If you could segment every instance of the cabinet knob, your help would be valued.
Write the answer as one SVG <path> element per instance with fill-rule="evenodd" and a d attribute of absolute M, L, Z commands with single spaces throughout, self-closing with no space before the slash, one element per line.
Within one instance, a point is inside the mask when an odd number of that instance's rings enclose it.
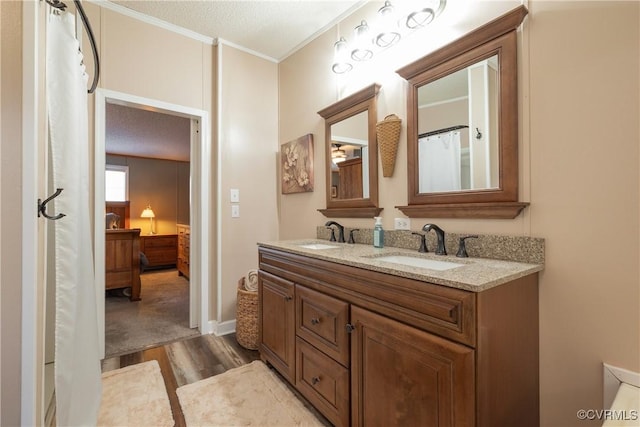
<path fill-rule="evenodd" d="M 288 295 L 287 295 L 284 297 L 286 301 L 288 301 L 292 300 L 292 297 Z"/>
<path fill-rule="evenodd" d="M 320 378 L 317 376 L 316 376 L 312 378 L 312 384 L 315 385 L 320 382 Z"/>
<path fill-rule="evenodd" d="M 351 333 L 357 328 L 353 325 L 348 323 L 345 327 L 347 332 L 347 333 Z"/>
<path fill-rule="evenodd" d="M 312 318 L 311 320 L 311 324 L 314 325 L 316 325 L 320 323 L 320 319 L 318 318 Z"/>

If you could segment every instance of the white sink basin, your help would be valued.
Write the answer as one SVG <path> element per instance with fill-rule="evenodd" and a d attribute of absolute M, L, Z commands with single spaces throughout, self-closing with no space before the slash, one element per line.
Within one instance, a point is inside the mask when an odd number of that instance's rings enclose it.
<path fill-rule="evenodd" d="M 459 267 L 464 266 L 465 264 L 446 261 L 435 260 L 401 255 L 390 255 L 386 256 L 377 257 L 374 259 L 381 261 L 408 266 L 428 269 L 442 271 L 448 270 Z"/>
<path fill-rule="evenodd" d="M 322 250 L 329 249 L 338 248 L 338 246 L 319 243 L 313 243 L 311 244 L 305 244 L 299 245 L 299 247 L 307 249 L 318 250 Z"/>

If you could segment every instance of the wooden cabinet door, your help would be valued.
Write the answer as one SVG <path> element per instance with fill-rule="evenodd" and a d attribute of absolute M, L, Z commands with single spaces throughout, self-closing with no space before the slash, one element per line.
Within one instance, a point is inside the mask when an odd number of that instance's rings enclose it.
<path fill-rule="evenodd" d="M 262 359 L 268 362 L 282 374 L 290 383 L 295 384 L 295 316 L 294 283 L 267 273 L 259 271 L 259 348 Z"/>
<path fill-rule="evenodd" d="M 423 427 L 438 426 L 473 426 L 475 417 L 475 391 L 474 350 L 352 305 L 351 310 L 351 322 L 355 329 L 351 336 L 352 426 L 419 426 Z"/>

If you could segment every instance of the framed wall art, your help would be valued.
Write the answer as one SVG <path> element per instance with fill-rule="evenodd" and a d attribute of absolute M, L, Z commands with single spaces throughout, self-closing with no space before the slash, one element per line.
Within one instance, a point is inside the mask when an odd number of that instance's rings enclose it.
<path fill-rule="evenodd" d="M 282 194 L 287 194 L 307 192 L 312 192 L 314 188 L 313 153 L 314 151 L 312 134 L 308 134 L 288 142 L 281 145 L 281 182 Z"/>

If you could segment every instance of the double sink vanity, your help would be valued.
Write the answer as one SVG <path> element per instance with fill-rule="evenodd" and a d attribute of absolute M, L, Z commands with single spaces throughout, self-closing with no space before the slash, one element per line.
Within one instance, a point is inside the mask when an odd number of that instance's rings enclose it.
<path fill-rule="evenodd" d="M 259 348 L 262 359 L 274 368 L 335 426 L 539 426 L 538 273 L 543 267 L 543 241 L 524 237 L 482 236 L 474 240 L 468 257 L 419 253 L 416 238 L 410 231 L 385 233 L 386 247 L 375 248 L 369 243 L 371 231 L 360 230 L 355 244 L 331 242 L 323 226 L 314 239 L 259 243 Z M 529 204 L 518 198 L 518 132 L 517 29 L 528 12 L 523 5 L 397 71 L 407 84 L 407 206 L 394 206 L 411 218 L 440 218 L 513 219 Z M 378 84 L 373 84 L 317 112 L 325 120 L 326 208 L 318 210 L 327 218 L 373 218 L 384 209 L 378 205 L 378 150 L 376 134 Z M 433 149 L 444 135 L 456 139 L 454 145 L 462 154 L 452 159 L 456 170 L 433 173 Z M 437 251 L 467 253 L 441 234 Z M 517 257 L 540 244 L 542 257 Z M 455 114 L 438 111 L 444 104 L 452 106 L 456 105 Z M 453 184 L 441 184 L 443 175 L 455 177 Z M 452 92 L 450 79 L 457 82 Z"/>
<path fill-rule="evenodd" d="M 376 248 L 369 245 L 341 243 L 310 239 L 259 243 L 259 301 L 260 351 L 262 359 L 273 367 L 334 425 L 479 426 L 538 425 L 538 274 L 543 265 L 501 260 L 422 254 L 414 250 L 394 247 Z"/>

